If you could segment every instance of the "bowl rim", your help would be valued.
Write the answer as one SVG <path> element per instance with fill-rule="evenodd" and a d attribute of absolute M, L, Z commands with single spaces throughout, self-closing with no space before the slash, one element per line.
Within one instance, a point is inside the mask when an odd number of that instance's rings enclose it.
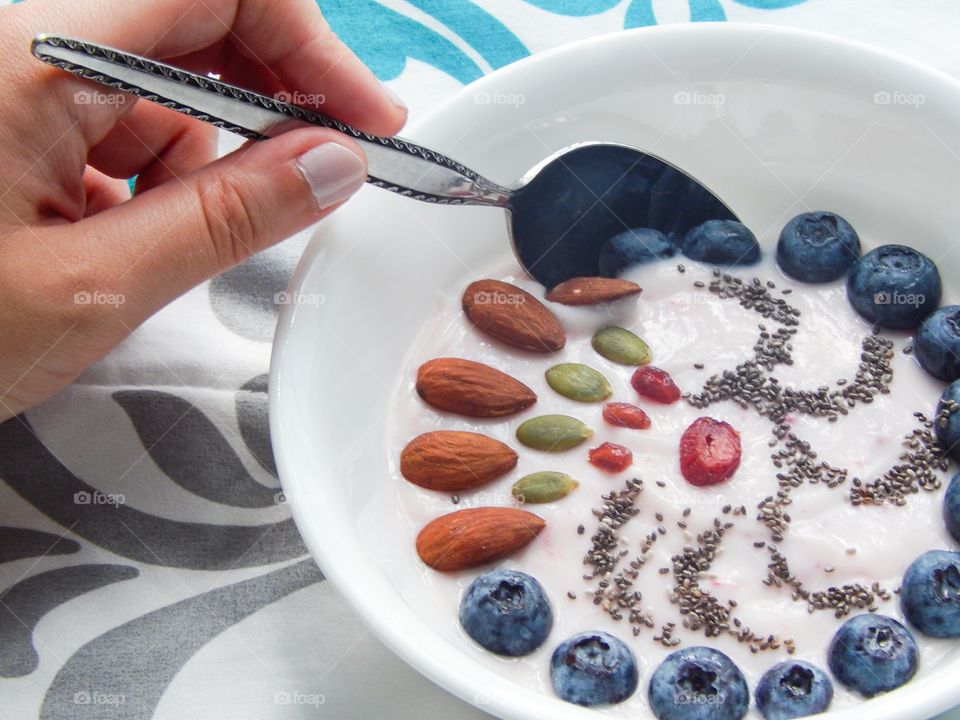
<path fill-rule="evenodd" d="M 820 45 L 830 49 L 846 49 L 909 69 L 929 82 L 940 85 L 945 92 L 954 92 L 960 109 L 960 79 L 909 56 L 862 41 L 845 38 L 822 32 L 765 23 L 737 22 L 705 22 L 659 25 L 616 31 L 578 40 L 539 52 L 500 68 L 466 85 L 404 129 L 403 137 L 419 137 L 421 130 L 477 92 L 492 90 L 502 81 L 535 65 L 552 62 L 554 57 L 575 54 L 599 45 L 631 44 L 653 34 L 676 36 L 676 41 L 695 40 L 704 34 L 755 35 L 758 41 L 777 37 Z M 369 594 L 354 592 L 343 564 L 335 559 L 336 548 L 333 544 L 320 542 L 306 516 L 315 509 L 298 503 L 296 494 L 288 496 L 292 516 L 306 546 L 324 574 L 347 599 L 351 607 L 378 639 L 404 662 L 430 681 L 475 707 L 477 687 L 471 679 L 440 663 L 421 646 L 410 642 L 409 634 L 398 618 L 385 613 Z M 287 389 L 283 381 L 285 353 L 293 327 L 296 305 L 281 305 L 271 352 L 269 375 L 269 416 L 271 436 L 281 487 L 285 478 L 299 477 L 282 431 L 284 406 Z M 952 692 L 911 692 L 898 707 L 885 707 L 881 713 L 871 707 L 873 720 L 892 720 L 907 717 L 928 718 L 958 706 L 960 702 L 959 684 Z M 535 703 L 520 703 L 495 696 L 479 710 L 495 713 L 499 717 L 535 720 L 543 716 L 535 710 Z M 306 247 L 288 284 L 288 293 L 301 287 L 321 249 L 315 234 Z M 811 717 L 859 720 L 862 704 Z M 940 669 L 893 692 L 934 684 L 948 668 Z M 570 717 L 587 717 L 583 708 L 570 705 Z M 540 693 L 531 689 L 517 688 L 521 692 L 544 700 Z"/>

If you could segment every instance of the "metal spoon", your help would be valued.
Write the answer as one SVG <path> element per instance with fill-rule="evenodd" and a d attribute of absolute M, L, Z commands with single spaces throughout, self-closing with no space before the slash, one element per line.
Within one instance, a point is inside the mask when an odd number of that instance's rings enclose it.
<path fill-rule="evenodd" d="M 33 39 L 31 49 L 35 57 L 78 76 L 146 99 L 252 140 L 263 140 L 305 123 L 336 129 L 358 141 L 367 156 L 370 184 L 426 203 L 483 205 L 504 208 L 508 213 L 508 228 L 516 256 L 527 271 L 548 288 L 570 277 L 599 275 L 598 259 L 601 246 L 610 237 L 628 229 L 651 226 L 679 241 L 688 229 L 708 219 L 737 219 L 734 213 L 714 194 L 694 178 L 656 156 L 622 145 L 596 142 L 583 143 L 561 150 L 535 166 L 512 188 L 498 185 L 446 156 L 403 139 L 370 135 L 319 113 L 175 67 L 98 44 L 67 37 L 42 34 Z"/>

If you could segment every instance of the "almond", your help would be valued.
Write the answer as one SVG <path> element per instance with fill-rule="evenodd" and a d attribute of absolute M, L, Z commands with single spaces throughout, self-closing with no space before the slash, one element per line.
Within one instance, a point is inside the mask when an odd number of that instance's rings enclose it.
<path fill-rule="evenodd" d="M 404 478 L 417 485 L 432 490 L 456 492 L 475 488 L 491 481 L 508 472 L 516 466 L 518 459 L 517 453 L 507 445 L 483 434 L 459 431 L 432 431 L 414 438 L 403 450 L 400 457 L 400 471 Z"/>
<path fill-rule="evenodd" d="M 578 277 L 560 283 L 547 293 L 546 297 L 549 301 L 571 306 L 587 305 L 611 302 L 627 297 L 637 295 L 642 292 L 642 288 L 635 283 L 621 279 L 600 277 Z"/>
<path fill-rule="evenodd" d="M 531 389 L 511 376 L 484 364 L 459 358 L 437 358 L 424 363 L 418 370 L 416 389 L 421 398 L 435 408 L 474 417 L 497 417 L 511 414 L 527 408 L 536 402 L 537 397 Z"/>
<path fill-rule="evenodd" d="M 462 570 L 495 561 L 516 552 L 530 543 L 545 526 L 544 520 L 536 515 L 522 510 L 505 507 L 487 507 L 460 510 L 440 517 L 432 521 L 421 530 L 416 541 L 417 552 L 423 561 L 433 569 L 444 572 Z"/>
<path fill-rule="evenodd" d="M 535 352 L 555 352 L 565 345 L 565 335 L 563 329 L 554 314 L 531 294 L 511 284 L 496 280 L 486 279 L 473 282 L 465 290 L 462 297 L 462 307 L 467 317 L 478 329 L 503 342 L 518 348 Z"/>

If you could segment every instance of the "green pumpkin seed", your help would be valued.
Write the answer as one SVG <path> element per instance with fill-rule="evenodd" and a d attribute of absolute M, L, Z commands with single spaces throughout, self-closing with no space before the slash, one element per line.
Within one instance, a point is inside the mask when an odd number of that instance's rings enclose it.
<path fill-rule="evenodd" d="M 610 384 L 601 373 L 585 365 L 574 363 L 563 363 L 549 368 L 546 372 L 546 379 L 549 386 L 563 396 L 576 401 L 585 402 L 593 402 L 605 400 L 613 394 Z"/>
<path fill-rule="evenodd" d="M 512 494 L 521 503 L 548 503 L 561 499 L 570 493 L 579 485 L 578 481 L 564 473 L 553 471 L 541 471 L 524 476 L 513 485 Z"/>
<path fill-rule="evenodd" d="M 572 448 L 580 444 L 593 435 L 593 430 L 578 419 L 563 415 L 544 415 L 527 420 L 517 428 L 516 437 L 523 444 L 534 449 L 544 451 L 560 451 Z"/>
<path fill-rule="evenodd" d="M 603 357 L 613 362 L 628 365 L 643 365 L 651 362 L 651 354 L 650 349 L 643 339 L 626 329 L 618 326 L 608 326 L 599 330 L 592 338 L 592 346 Z"/>

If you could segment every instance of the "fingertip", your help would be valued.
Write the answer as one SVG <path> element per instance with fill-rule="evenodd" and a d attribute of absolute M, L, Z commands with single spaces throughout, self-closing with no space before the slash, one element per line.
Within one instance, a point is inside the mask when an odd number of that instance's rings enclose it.
<path fill-rule="evenodd" d="M 300 155 L 293 163 L 306 180 L 320 210 L 332 208 L 346 200 L 362 187 L 367 177 L 366 159 L 352 148 L 337 141 L 328 141 L 315 146 Z"/>
<path fill-rule="evenodd" d="M 405 125 L 409 115 L 409 110 L 407 105 L 397 93 L 386 83 L 381 84 L 391 104 L 392 120 L 391 129 L 389 134 L 394 134 L 400 131 Z"/>

